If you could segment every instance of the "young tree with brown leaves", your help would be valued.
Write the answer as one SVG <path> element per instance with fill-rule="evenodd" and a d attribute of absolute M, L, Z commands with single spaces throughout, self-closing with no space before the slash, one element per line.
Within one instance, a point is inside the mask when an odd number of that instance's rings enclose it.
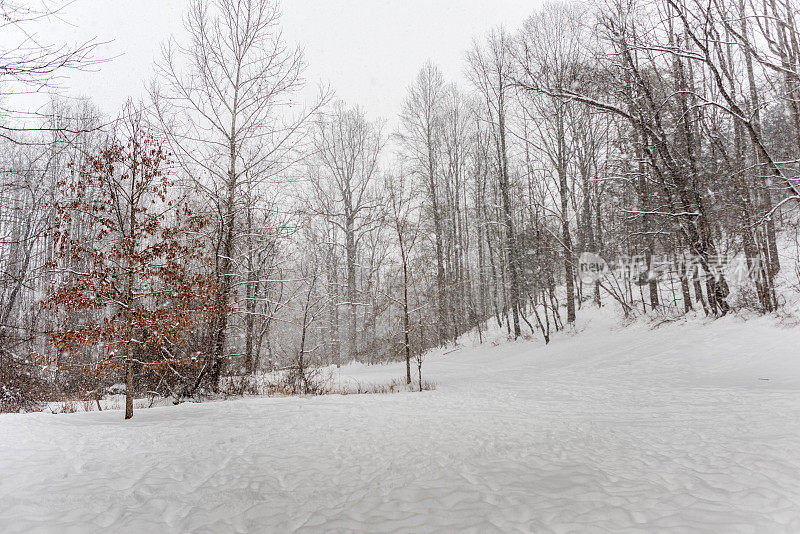
<path fill-rule="evenodd" d="M 51 230 L 54 246 L 52 267 L 61 271 L 63 278 L 55 278 L 43 305 L 66 316 L 62 327 L 49 335 L 58 356 L 46 361 L 61 368 L 79 365 L 84 372 L 102 374 L 123 368 L 126 382 L 126 419 L 133 417 L 134 371 L 149 369 L 174 369 L 198 364 L 198 355 L 183 350 L 194 327 L 212 317 L 216 287 L 207 256 L 198 235 L 207 220 L 193 214 L 185 200 L 171 199 L 170 158 L 162 144 L 145 130 L 137 113 L 128 113 L 126 140 L 112 138 L 98 154 L 91 157 L 58 184 L 61 193 Z M 62 354 L 70 361 L 63 363 Z"/>

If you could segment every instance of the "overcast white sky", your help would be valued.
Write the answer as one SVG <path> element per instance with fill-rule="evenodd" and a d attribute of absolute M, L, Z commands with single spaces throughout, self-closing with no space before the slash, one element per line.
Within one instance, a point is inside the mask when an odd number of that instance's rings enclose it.
<path fill-rule="evenodd" d="M 311 84 L 321 81 L 329 83 L 339 98 L 362 105 L 371 118 L 383 117 L 391 121 L 398 113 L 407 88 L 426 59 L 430 58 L 440 65 L 449 80 L 463 80 L 464 54 L 475 37 L 483 36 L 492 28 L 501 24 L 515 30 L 539 2 L 530 0 L 283 0 L 282 5 L 282 24 L 287 41 L 301 44 L 305 49 L 308 66 L 307 77 Z M 95 35 L 100 41 L 113 41 L 101 51 L 106 56 L 121 56 L 99 67 L 97 72 L 75 74 L 65 84 L 72 95 L 89 94 L 107 115 L 115 115 L 128 96 L 143 97 L 145 84 L 152 76 L 153 59 L 159 56 L 161 43 L 173 33 L 180 37 L 185 0 L 77 0 L 63 15 L 73 25 L 69 29 L 60 24 L 51 39 L 74 41 Z"/>

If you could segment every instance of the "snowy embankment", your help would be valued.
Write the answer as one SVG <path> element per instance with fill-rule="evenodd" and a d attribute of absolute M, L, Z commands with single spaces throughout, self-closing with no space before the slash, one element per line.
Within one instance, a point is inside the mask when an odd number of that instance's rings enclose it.
<path fill-rule="evenodd" d="M 607 531 L 800 532 L 800 328 L 780 327 L 766 317 L 745 322 L 735 316 L 708 323 L 671 324 L 652 330 L 643 326 L 616 328 L 604 317 L 585 313 L 580 334 L 559 336 L 546 348 L 539 341 L 477 346 L 427 358 L 422 376 L 437 381 L 437 390 L 421 393 L 249 399 L 140 410 L 126 423 L 117 411 L 61 415 L 0 415 L 0 532 L 173 532 L 470 531 L 598 532 Z M 349 366 L 342 371 L 342 381 L 384 382 L 404 375 L 403 365 L 375 367 Z"/>

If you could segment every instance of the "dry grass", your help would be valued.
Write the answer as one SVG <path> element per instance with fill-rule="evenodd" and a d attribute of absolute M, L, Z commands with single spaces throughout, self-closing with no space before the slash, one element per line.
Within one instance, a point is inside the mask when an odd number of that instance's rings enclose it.
<path fill-rule="evenodd" d="M 419 381 L 408 384 L 403 380 L 393 379 L 388 382 L 381 383 L 352 381 L 335 385 L 333 375 L 316 372 L 308 375 L 305 382 L 301 388 L 299 378 L 291 374 L 270 376 L 247 376 L 227 377 L 221 394 L 226 397 L 261 396 L 288 396 L 301 394 L 308 395 L 342 395 L 365 394 L 388 394 L 404 392 L 420 392 Z M 428 380 L 422 380 L 422 391 L 436 390 L 436 382 Z"/>

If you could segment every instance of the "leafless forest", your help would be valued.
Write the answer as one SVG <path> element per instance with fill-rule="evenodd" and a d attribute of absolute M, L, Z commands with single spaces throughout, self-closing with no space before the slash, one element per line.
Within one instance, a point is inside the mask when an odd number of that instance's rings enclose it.
<path fill-rule="evenodd" d="M 42 19 L 58 15 L 58 5 L 0 0 L 0 33 L 7 34 L 0 57 L 0 411 L 33 410 L 46 399 L 98 399 L 111 385 L 126 384 L 128 417 L 133 415 L 132 398 L 153 395 L 183 399 L 248 392 L 249 377 L 272 374 L 281 393 L 315 393 L 318 368 L 352 362 L 407 361 L 407 382 L 417 379 L 425 350 L 455 343 L 461 334 L 499 324 L 511 336 L 545 339 L 570 326 L 586 307 L 614 306 L 625 316 L 654 315 L 668 320 L 685 314 L 776 313 L 783 306 L 779 279 L 793 292 L 799 278 L 779 262 L 778 248 L 795 242 L 794 211 L 800 198 L 800 7 L 795 0 L 609 0 L 545 4 L 517 25 L 478 35 L 463 57 L 468 84 L 448 81 L 433 61 L 422 65 L 393 124 L 337 97 L 335 90 L 308 79 L 301 46 L 282 38 L 280 7 L 274 0 L 192 0 L 185 15 L 187 40 L 166 40 L 145 100 L 129 102 L 115 117 L 103 116 L 91 101 L 61 98 L 61 74 L 105 62 L 100 42 L 64 46 L 29 38 Z M 632 276 L 583 277 L 578 259 L 587 252 L 627 267 Z M 731 256 L 743 259 L 747 276 L 736 287 L 716 266 Z M 25 93 L 52 93 L 48 107 L 33 111 L 23 105 Z"/>

